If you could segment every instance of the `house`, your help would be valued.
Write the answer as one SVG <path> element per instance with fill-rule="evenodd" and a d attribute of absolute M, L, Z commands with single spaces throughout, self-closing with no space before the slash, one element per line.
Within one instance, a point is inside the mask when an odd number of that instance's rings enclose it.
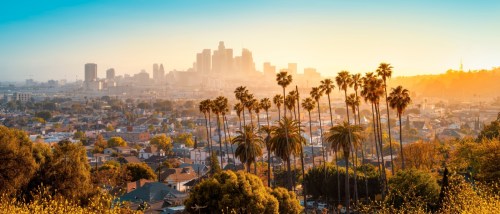
<path fill-rule="evenodd" d="M 152 145 L 150 146 L 145 147 L 147 148 L 142 148 L 139 152 L 139 158 L 143 159 L 147 159 L 153 156 L 165 156 L 165 152 L 161 149 L 158 149 L 156 146 Z"/>
<path fill-rule="evenodd" d="M 156 182 L 152 180 L 142 179 L 141 179 L 133 182 L 131 182 L 127 183 L 127 193 L 128 193 L 132 191 L 143 186 L 147 183 Z"/>
<path fill-rule="evenodd" d="M 125 194 L 118 199 L 121 203 L 127 201 L 131 203 L 131 208 L 136 209 L 141 203 L 146 202 L 151 206 L 150 210 L 158 212 L 158 213 L 162 211 L 162 208 L 173 206 L 177 206 L 182 205 L 184 201 L 188 196 L 186 193 L 183 193 L 169 187 L 165 184 L 158 182 L 146 182 L 144 185 L 129 192 Z"/>
<path fill-rule="evenodd" d="M 118 159 L 121 164 L 134 163 L 141 163 L 140 159 L 135 156 L 124 156 L 126 157 L 122 157 Z"/>
<path fill-rule="evenodd" d="M 161 180 L 169 187 L 179 191 L 184 192 L 188 190 L 185 185 L 188 182 L 198 177 L 198 174 L 194 171 L 192 167 L 188 166 L 189 167 L 167 169 L 162 173 L 160 175 L 160 180 Z"/>

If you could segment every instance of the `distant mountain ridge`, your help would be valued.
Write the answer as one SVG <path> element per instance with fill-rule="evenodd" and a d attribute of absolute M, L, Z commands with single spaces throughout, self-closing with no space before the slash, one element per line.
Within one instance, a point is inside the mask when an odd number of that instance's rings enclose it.
<path fill-rule="evenodd" d="M 475 97 L 478 98 L 492 98 L 500 96 L 500 67 L 496 67 L 490 70 L 459 71 L 453 70 L 448 70 L 445 74 L 431 75 L 423 75 L 404 77 L 396 77 L 391 79 L 388 83 L 390 87 L 396 87 L 397 85 L 401 85 L 420 96 L 429 97 L 436 97 L 454 99 L 470 99 Z"/>

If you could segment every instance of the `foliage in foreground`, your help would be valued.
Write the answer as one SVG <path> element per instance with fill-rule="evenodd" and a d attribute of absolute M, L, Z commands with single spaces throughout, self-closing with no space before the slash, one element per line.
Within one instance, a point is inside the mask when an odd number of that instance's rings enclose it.
<path fill-rule="evenodd" d="M 466 182 L 462 175 L 452 175 L 450 178 L 449 185 L 446 189 L 441 206 L 434 208 L 439 213 L 480 213 L 487 214 L 500 213 L 500 195 L 498 192 L 498 184 L 486 185 L 479 183 L 473 184 Z M 390 203 L 390 201 L 382 202 L 374 202 L 367 204 L 360 204 L 357 208 L 360 213 L 379 213 L 383 214 L 404 213 L 431 213 L 431 210 L 427 207 L 425 198 L 419 197 L 411 192 L 405 192 L 411 197 L 406 197 L 407 200 L 402 200 L 400 205 L 397 207 Z"/>
<path fill-rule="evenodd" d="M 186 210 L 191 213 L 195 213 L 199 211 L 203 212 L 209 210 L 215 212 L 220 211 L 226 213 L 230 212 L 243 213 L 300 213 L 301 208 L 295 194 L 282 188 L 277 188 L 273 190 L 264 186 L 262 182 L 257 176 L 241 171 L 236 172 L 228 171 L 223 171 L 212 175 L 214 176 L 201 182 L 193 188 L 189 197 L 185 202 Z M 201 210 L 197 210 L 196 207 L 202 207 Z"/>
<path fill-rule="evenodd" d="M 47 189 L 43 189 L 35 194 L 30 202 L 20 201 L 14 198 L 6 196 L 7 195 L 0 196 L 0 213 L 34 214 L 66 214 L 66 213 L 83 214 L 92 213 L 99 214 L 103 213 L 108 214 L 117 214 L 140 213 L 140 212 L 131 210 L 127 208 L 122 208 L 121 204 L 115 204 L 112 207 L 113 197 L 108 194 L 101 193 L 96 195 L 89 199 L 89 203 L 85 206 L 78 205 L 77 203 L 67 200 L 60 196 L 52 197 L 44 191 Z"/>

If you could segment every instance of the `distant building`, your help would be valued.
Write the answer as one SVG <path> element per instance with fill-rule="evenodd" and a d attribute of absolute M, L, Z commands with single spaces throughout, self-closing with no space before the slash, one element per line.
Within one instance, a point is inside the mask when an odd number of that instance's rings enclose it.
<path fill-rule="evenodd" d="M 202 52 L 197 54 L 196 61 L 196 71 L 200 73 L 209 73 L 211 70 L 212 63 L 211 60 L 211 50 L 209 49 L 204 49 Z"/>
<path fill-rule="evenodd" d="M 271 65 L 271 63 L 269 62 L 265 62 L 263 65 L 263 71 L 264 75 L 268 76 L 272 76 L 276 75 L 276 67 Z"/>
<path fill-rule="evenodd" d="M 115 78 L 115 72 L 114 68 L 109 68 L 106 72 L 106 79 L 111 80 Z"/>
<path fill-rule="evenodd" d="M 212 58 L 212 72 L 223 73 L 227 73 L 232 71 L 233 69 L 234 64 L 233 55 L 233 49 L 226 49 L 223 41 L 220 41 L 219 44 L 218 49 L 214 51 Z"/>
<path fill-rule="evenodd" d="M 19 101 L 23 103 L 26 102 L 30 101 L 32 96 L 32 94 L 30 93 L 17 92 L 13 94 L 13 98 L 15 101 Z"/>
<path fill-rule="evenodd" d="M 290 74 L 294 76 L 297 75 L 297 63 L 288 63 L 288 74 Z"/>
<path fill-rule="evenodd" d="M 88 63 L 86 64 L 85 65 L 85 82 L 92 82 L 97 80 L 97 64 L 92 63 Z"/>
<path fill-rule="evenodd" d="M 255 72 L 255 65 L 253 59 L 252 52 L 247 49 L 244 48 L 242 51 L 241 62 L 241 72 L 247 74 Z"/>

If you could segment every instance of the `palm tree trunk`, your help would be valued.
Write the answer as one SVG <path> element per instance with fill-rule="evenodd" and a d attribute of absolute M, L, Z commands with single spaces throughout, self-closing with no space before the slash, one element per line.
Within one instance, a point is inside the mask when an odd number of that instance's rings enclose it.
<path fill-rule="evenodd" d="M 390 118 L 389 107 L 387 97 L 388 99 L 387 90 L 387 86 L 385 82 L 386 81 L 384 81 L 385 99 L 387 115 L 388 135 L 389 137 L 390 155 L 391 161 L 391 172 L 393 176 L 394 174 L 394 164 L 393 157 L 392 140 L 391 133 Z"/>
<path fill-rule="evenodd" d="M 379 137 L 379 150 L 381 155 L 382 167 L 383 188 L 382 195 L 385 200 L 385 194 L 387 191 L 387 181 L 385 164 L 383 152 L 383 143 L 382 128 L 380 114 L 380 110 L 378 102 L 377 104 L 376 102 L 375 107 L 377 114 L 378 121 Z"/>
<path fill-rule="evenodd" d="M 281 119 L 281 110 L 280 106 L 277 106 L 278 110 L 278 114 L 279 118 L 278 116 L 278 121 L 282 120 Z"/>
<path fill-rule="evenodd" d="M 327 176 L 326 169 L 326 161 L 327 161 L 325 157 L 326 157 L 326 153 L 325 151 L 326 149 L 323 140 L 323 135 L 322 126 L 320 110 L 319 102 L 317 102 L 318 114 L 319 123 L 320 133 L 320 140 L 322 145 L 323 159 L 324 159 L 323 164 L 325 175 L 325 180 Z"/>
<path fill-rule="evenodd" d="M 258 130 L 259 135 L 261 135 L 260 128 L 260 120 L 259 115 L 260 114 L 256 113 L 257 118 L 257 122 Z M 257 162 L 253 163 L 255 164 L 255 175 L 257 175 Z M 264 160 L 263 156 L 261 160 L 262 166 L 264 162 Z"/>
<path fill-rule="evenodd" d="M 400 149 L 402 164 L 402 168 L 404 171 L 405 167 L 405 164 L 403 152 L 402 136 L 402 131 L 401 114 L 399 114 L 399 119 L 400 131 L 399 135 L 400 133 Z"/>
<path fill-rule="evenodd" d="M 206 128 L 207 136 L 207 144 L 210 145 L 210 139 L 209 128 L 209 124 L 208 120 L 207 115 L 208 114 L 204 113 L 205 117 Z M 211 155 L 211 149 L 209 145 L 209 152 Z"/>
<path fill-rule="evenodd" d="M 268 186 L 271 187 L 271 156 L 271 152 L 269 144 L 269 137 L 270 136 L 266 137 L 266 147 L 268 154 Z M 269 117 L 268 111 L 266 109 L 266 117 L 268 128 L 270 128 Z"/>
<path fill-rule="evenodd" d="M 231 145 L 231 152 L 233 155 L 233 169 L 236 169 L 236 159 L 234 150 L 232 144 Z M 225 123 L 226 124 L 227 124 L 227 132 L 229 139 L 230 142 L 231 140 L 231 136 L 229 130 L 228 122 L 227 121 L 227 119 L 224 115 Z M 241 129 L 241 120 L 240 122 L 240 131 Z"/>
<path fill-rule="evenodd" d="M 351 213 L 348 211 L 350 210 L 349 208 L 350 202 L 349 204 L 350 198 L 350 192 L 348 170 L 348 166 L 349 162 L 348 158 L 349 154 L 349 151 L 346 152 L 348 153 L 344 152 L 345 153 L 344 155 L 348 154 L 347 155 L 345 159 L 346 161 L 346 202 L 347 213 Z M 349 107 L 347 101 L 347 89 L 344 90 L 345 94 L 345 101 L 346 107 L 347 119 L 349 135 L 348 137 L 349 141 L 349 147 L 352 147 L 351 140 L 350 122 L 349 111 Z"/>
<path fill-rule="evenodd" d="M 209 150 L 211 155 L 213 151 L 212 139 L 211 136 L 212 133 L 211 132 L 211 115 L 209 111 L 208 113 L 208 117 L 209 133 Z"/>
<path fill-rule="evenodd" d="M 250 109 L 248 109 L 250 118 L 251 126 L 253 130 L 254 125 L 253 122 L 252 113 Z"/>
<path fill-rule="evenodd" d="M 378 122 L 377 124 L 378 119 L 377 119 L 375 111 L 374 105 L 372 102 L 372 116 L 374 139 L 374 144 L 376 149 L 376 153 L 379 172 L 379 179 L 382 184 L 383 181 L 382 176 L 382 172 L 380 159 L 381 153 L 379 152 L 378 139 Z"/>
<path fill-rule="evenodd" d="M 217 118 L 218 133 L 219 141 L 220 153 L 220 157 L 221 163 L 220 161 L 221 167 L 221 169 L 224 169 L 223 164 L 222 145 L 222 136 L 221 131 L 219 114 L 216 114 Z"/>
<path fill-rule="evenodd" d="M 310 133 L 310 141 L 312 153 L 312 164 L 313 168 L 315 167 L 315 163 L 313 162 L 315 162 L 314 147 L 312 144 L 313 141 L 312 134 L 311 112 L 309 111 L 308 110 L 309 116 L 309 123 L 310 127 L 309 125 Z"/>
<path fill-rule="evenodd" d="M 349 171 L 348 173 L 349 166 L 348 161 L 349 163 L 348 157 L 349 159 L 349 149 L 345 149 L 348 151 L 344 151 L 345 160 L 346 166 L 345 165 L 346 170 L 345 177 L 345 191 L 346 204 L 345 202 L 346 210 L 347 212 L 345 213 L 350 213 L 350 194 L 349 177 Z"/>
<path fill-rule="evenodd" d="M 300 159 L 301 159 L 302 171 L 302 179 L 303 177 L 302 184 L 302 189 L 304 201 L 305 212 L 307 213 L 307 208 L 306 204 L 307 200 L 306 191 L 304 180 L 305 176 L 305 170 L 304 161 L 303 146 L 301 142 Z M 298 120 L 298 135 L 301 136 L 300 133 L 301 129 L 300 110 L 300 104 L 299 100 L 298 86 L 296 86 L 297 98 L 297 114 L 299 115 Z"/>
<path fill-rule="evenodd" d="M 286 161 L 287 161 L 287 166 L 288 180 L 289 186 L 288 184 L 288 189 L 289 191 L 292 190 L 292 177 L 290 165 L 290 155 L 289 155 Z M 284 126 L 286 138 L 287 147 L 289 145 L 288 138 L 287 126 Z M 281 87 L 283 88 L 283 100 L 285 104 L 286 93 L 285 88 L 285 87 Z M 282 105 L 284 106 L 284 117 L 286 120 L 286 105 Z"/>
<path fill-rule="evenodd" d="M 226 124 L 225 115 L 222 115 L 222 119 L 224 132 L 225 144 L 225 148 L 228 161 L 227 165 L 228 163 L 229 165 L 229 156 L 230 158 L 229 153 L 228 144 L 228 140 L 227 136 L 228 132 L 226 129 Z"/>
<path fill-rule="evenodd" d="M 356 204 L 358 200 L 357 180 L 357 147 L 355 147 L 353 146 L 351 150 L 353 154 L 352 155 L 353 166 L 354 174 L 354 203 Z M 353 113 L 354 123 L 356 126 L 356 107 L 354 105 Z"/>

